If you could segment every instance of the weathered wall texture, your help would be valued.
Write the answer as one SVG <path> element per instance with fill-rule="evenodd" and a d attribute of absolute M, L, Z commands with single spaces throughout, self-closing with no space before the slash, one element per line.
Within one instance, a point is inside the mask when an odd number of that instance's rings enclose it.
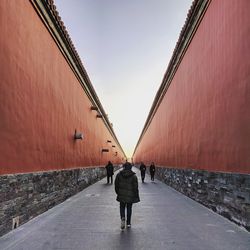
<path fill-rule="evenodd" d="M 246 0 L 212 0 L 173 78 L 169 87 L 148 128 L 139 142 L 133 157 L 135 162 L 144 161 L 148 163 L 153 161 L 162 166 L 170 166 L 178 168 L 203 169 L 214 171 L 245 173 L 250 173 L 250 117 L 249 113 L 250 101 L 250 60 L 246 59 L 250 52 L 250 17 L 249 13 L 250 1 Z"/>
<path fill-rule="evenodd" d="M 1 64 L 0 71 L 1 80 L 0 89 L 0 136 L 1 140 L 0 147 L 0 174 L 29 172 L 92 166 L 103 166 L 110 160 L 115 163 L 119 163 L 125 156 L 113 137 L 105 125 L 102 119 L 96 117 L 97 112 L 89 110 L 92 104 L 79 82 L 76 76 L 34 8 L 30 1 L 18 1 L 0 0 L 0 60 Z M 84 134 L 84 140 L 73 140 L 75 129 Z M 102 148 L 107 148 L 111 151 L 107 153 L 101 152 Z M 106 143 L 110 139 L 113 143 Z M 116 148 L 112 148 L 112 144 L 116 145 Z M 117 156 L 114 155 L 117 150 Z"/>
<path fill-rule="evenodd" d="M 17 174 L 0 176 L 0 236 L 11 230 L 14 225 L 13 222 L 13 218 L 19 217 L 19 226 L 36 216 L 44 212 L 80 191 L 89 185 L 95 182 L 106 175 L 106 170 L 102 167 L 97 168 L 86 168 L 57 171 L 39 172 L 33 173 Z"/>
<path fill-rule="evenodd" d="M 157 167 L 156 173 L 156 177 L 170 186 L 182 193 L 206 206 L 216 212 L 250 231 L 250 175 L 244 174 L 225 173 L 204 171 L 200 170 L 181 169 L 173 168 Z"/>

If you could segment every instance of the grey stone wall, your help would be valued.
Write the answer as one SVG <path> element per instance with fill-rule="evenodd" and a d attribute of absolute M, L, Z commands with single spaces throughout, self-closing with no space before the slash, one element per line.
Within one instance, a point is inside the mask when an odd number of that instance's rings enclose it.
<path fill-rule="evenodd" d="M 20 174 L 6 175 L 0 176 L 0 236 L 12 230 L 15 226 L 15 219 L 17 224 L 22 224 L 58 204 L 97 181 L 106 176 L 106 170 L 102 167 L 98 167 L 96 168 L 86 168 L 66 170 L 43 172 Z M 115 167 L 116 170 L 119 167 Z"/>
<path fill-rule="evenodd" d="M 178 191 L 197 201 L 216 212 L 250 231 L 250 175 L 244 174 L 213 172 L 171 168 L 157 167 L 156 174 L 156 178 L 164 182 Z"/>

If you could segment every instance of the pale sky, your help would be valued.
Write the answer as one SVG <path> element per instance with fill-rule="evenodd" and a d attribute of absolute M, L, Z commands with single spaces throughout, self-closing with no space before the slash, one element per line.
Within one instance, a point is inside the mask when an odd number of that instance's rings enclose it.
<path fill-rule="evenodd" d="M 116 135 L 127 156 L 131 157 L 144 125 L 154 99 L 170 60 L 181 30 L 185 22 L 187 14 L 193 0 L 55 0 L 55 4 L 73 42 L 105 111 L 108 115 L 114 129 Z"/>

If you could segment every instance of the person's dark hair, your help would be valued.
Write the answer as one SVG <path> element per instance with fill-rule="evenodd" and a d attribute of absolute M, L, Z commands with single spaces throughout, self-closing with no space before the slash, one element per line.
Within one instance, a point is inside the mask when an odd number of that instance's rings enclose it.
<path fill-rule="evenodd" d="M 131 170 L 132 167 L 131 164 L 125 164 L 124 169 L 129 170 Z"/>

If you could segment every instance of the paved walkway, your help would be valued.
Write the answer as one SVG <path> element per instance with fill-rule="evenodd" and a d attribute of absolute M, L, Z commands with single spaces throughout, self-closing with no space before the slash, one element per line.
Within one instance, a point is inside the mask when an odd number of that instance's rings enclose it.
<path fill-rule="evenodd" d="M 142 184 L 138 170 L 134 168 L 139 178 L 139 189 L 141 202 L 133 206 L 132 224 L 132 228 L 121 231 L 120 228 L 119 209 L 114 190 L 114 185 L 106 185 L 106 178 L 100 181 L 67 200 L 63 203 L 55 207 L 13 231 L 0 238 L 0 250 L 50 250 L 54 249 L 75 250 L 106 250 L 127 249 L 184 250 L 250 250 L 250 234 L 227 220 L 158 181 L 154 183 L 150 182 L 149 176 L 146 176 L 146 183 Z"/>

